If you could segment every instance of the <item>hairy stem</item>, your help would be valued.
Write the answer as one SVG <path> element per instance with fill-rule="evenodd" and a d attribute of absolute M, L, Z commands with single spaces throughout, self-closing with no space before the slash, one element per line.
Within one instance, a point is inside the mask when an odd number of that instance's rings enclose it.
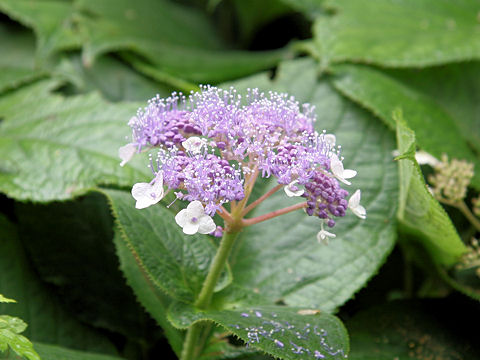
<path fill-rule="evenodd" d="M 198 350 L 197 346 L 198 338 L 200 334 L 202 327 L 201 323 L 197 322 L 191 326 L 188 330 L 185 338 L 181 355 L 181 360 L 193 360 L 197 358 L 198 354 Z"/>
<path fill-rule="evenodd" d="M 302 202 L 304 203 L 299 203 L 288 207 L 273 211 L 269 213 L 256 217 L 248 219 L 243 220 L 242 223 L 244 226 L 248 226 L 262 222 L 273 218 L 287 213 L 301 209 L 307 207 L 307 202 Z"/>

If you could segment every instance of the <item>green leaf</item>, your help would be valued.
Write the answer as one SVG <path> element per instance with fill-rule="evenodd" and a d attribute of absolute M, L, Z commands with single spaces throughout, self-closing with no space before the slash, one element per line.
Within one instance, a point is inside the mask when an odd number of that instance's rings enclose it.
<path fill-rule="evenodd" d="M 185 235 L 175 222 L 173 213 L 166 208 L 164 204 L 150 207 L 142 210 L 135 209 L 135 202 L 130 193 L 116 190 L 103 190 L 111 205 L 113 213 L 117 221 L 123 239 L 134 255 L 139 265 L 148 276 L 151 282 L 160 289 L 176 299 L 187 302 L 193 302 L 200 291 L 203 281 L 206 276 L 212 259 L 216 251 L 216 247 L 208 236 L 200 235 Z M 228 285 L 231 280 L 230 273 L 226 271 L 217 285 L 217 291 Z"/>
<path fill-rule="evenodd" d="M 436 104 L 446 110 L 453 119 L 470 147 L 476 150 L 479 155 L 480 153 L 480 62 L 466 62 L 468 63 L 452 64 L 439 67 L 429 68 L 419 70 L 401 69 L 403 70 L 393 69 L 387 70 L 387 73 L 408 86 L 427 95 L 436 102 Z"/>
<path fill-rule="evenodd" d="M 102 1 L 86 0 L 77 1 L 79 8 L 92 16 L 81 16 L 79 22 L 88 39 L 84 47 L 83 56 L 85 64 L 91 64 L 98 55 L 112 51 L 125 50 L 132 51 L 143 57 L 161 71 L 180 78 L 196 82 L 217 82 L 247 75 L 254 72 L 272 67 L 284 56 L 285 51 L 246 52 L 226 49 L 207 18 L 202 14 L 191 8 L 163 0 L 154 1 L 140 0 L 133 2 L 126 0 L 106 0 Z"/>
<path fill-rule="evenodd" d="M 41 62 L 45 62 L 47 58 L 57 51 L 67 49 L 71 49 L 80 47 L 80 36 L 75 27 L 74 20 L 74 7 L 72 1 L 56 0 L 47 0 L 43 1 L 29 0 L 0 0 L 0 10 L 19 22 L 24 25 L 33 29 L 37 36 L 37 59 Z"/>
<path fill-rule="evenodd" d="M 177 303 L 169 311 L 169 318 L 178 328 L 186 328 L 196 322 L 203 320 L 210 320 L 222 326 L 252 347 L 263 351 L 280 359 L 292 360 L 301 358 L 344 359 L 349 350 L 348 336 L 343 325 L 338 318 L 331 315 L 308 309 L 292 308 L 280 306 L 259 306 L 252 308 L 237 308 L 229 310 L 220 310 L 200 311 L 185 304 Z"/>
<path fill-rule="evenodd" d="M 415 144 L 415 133 L 406 126 L 401 114 L 397 112 L 393 117 L 397 124 L 397 141 L 400 154 L 406 154 L 399 162 L 400 192 L 398 217 L 402 224 L 406 226 L 410 232 L 420 236 L 420 240 L 432 256 L 435 262 L 445 265 L 453 265 L 466 250 L 464 245 L 450 219 L 440 204 L 433 197 L 427 189 L 423 176 L 414 156 Z"/>
<path fill-rule="evenodd" d="M 11 299 L 7 298 L 1 294 L 0 295 L 0 302 L 5 303 L 16 303 L 16 300 Z"/>
<path fill-rule="evenodd" d="M 480 10 L 480 2 L 468 0 L 460 0 L 453 2 L 449 0 L 377 0 L 365 2 L 353 0 L 325 1 L 325 7 L 333 11 L 335 15 L 319 17 L 314 26 L 314 42 L 312 46 L 314 54 L 320 58 L 323 63 L 350 61 L 376 64 L 389 67 L 421 67 L 480 58 L 480 27 L 478 23 L 478 14 Z"/>
<path fill-rule="evenodd" d="M 480 355 L 474 336 L 467 334 L 468 330 L 455 324 L 465 324 L 469 322 L 472 315 L 462 310 L 458 303 L 437 299 L 428 300 L 395 301 L 361 311 L 345 323 L 350 335 L 351 345 L 350 360 L 382 360 L 443 359 L 448 360 L 465 359 L 477 359 Z M 467 304 L 461 304 L 468 309 Z"/>
<path fill-rule="evenodd" d="M 120 168 L 117 152 L 119 147 L 125 144 L 125 136 L 130 132 L 126 124 L 137 108 L 135 104 L 112 104 L 105 102 L 97 93 L 66 98 L 49 92 L 56 84 L 51 82 L 39 82 L 0 98 L 0 117 L 4 118 L 0 126 L 0 191 L 5 192 L 8 196 L 21 200 L 46 201 L 70 199 L 74 196 L 85 193 L 88 189 L 98 184 L 115 184 L 129 187 L 149 172 L 143 164 L 133 163 Z"/>
<path fill-rule="evenodd" d="M 99 333 L 81 324 L 72 318 L 70 314 L 65 311 L 59 301 L 41 282 L 29 264 L 17 236 L 15 227 L 0 215 L 0 292 L 9 294 L 17 299 L 18 304 L 0 304 L 0 314 L 7 314 L 14 317 L 19 317 L 29 324 L 28 328 L 24 331 L 24 335 L 33 341 L 53 343 L 82 350 L 90 350 L 107 353 L 116 353 L 113 345 Z"/>
<path fill-rule="evenodd" d="M 122 360 L 123 358 L 100 354 L 70 349 L 53 345 L 35 342 L 34 345 L 42 360 Z"/>
<path fill-rule="evenodd" d="M 179 357 L 183 344 L 183 333 L 171 325 L 166 316 L 167 309 L 171 301 L 171 299 L 158 289 L 146 273 L 135 251 L 127 246 L 127 243 L 123 240 L 119 230 L 117 229 L 114 239 L 117 254 L 120 261 L 120 268 L 126 278 L 128 284 L 133 290 L 138 300 L 162 328 L 172 348 Z"/>
<path fill-rule="evenodd" d="M 152 330 L 154 323 L 150 322 L 142 308 L 137 304 L 130 288 L 126 285 L 118 264 L 113 241 L 114 234 L 113 229 L 114 224 L 107 201 L 102 194 L 92 193 L 73 201 L 45 204 L 15 203 L 15 214 L 21 230 L 19 235 L 40 277 L 49 284 L 51 291 L 61 295 L 62 304 L 77 318 L 85 323 L 127 336 L 131 340 L 152 343 L 157 340 L 159 334 Z"/>
<path fill-rule="evenodd" d="M 291 213 L 245 229 L 232 262 L 234 283 L 249 292 L 257 294 L 269 302 L 283 301 L 289 305 L 318 308 L 325 311 L 332 311 L 349 299 L 376 273 L 393 247 L 396 235 L 395 226 L 397 183 L 397 170 L 391 154 L 395 146 L 392 134 L 369 114 L 336 93 L 327 80 L 317 79 L 315 63 L 310 58 L 283 64 L 278 76 L 271 86 L 274 90 L 286 91 L 301 102 L 308 102 L 316 106 L 318 117 L 316 125 L 318 131 L 324 129 L 336 135 L 338 144 L 343 144 L 342 153 L 345 157 L 345 167 L 358 170 L 358 174 L 348 190 L 352 192 L 359 187 L 362 192 L 362 203 L 367 210 L 367 220 L 361 221 L 351 213 L 338 221 L 333 231 L 338 236 L 327 246 L 319 244 L 315 238 L 320 228 L 319 219 L 306 216 L 302 211 Z M 290 205 L 292 201 L 286 198 L 282 191 L 260 204 L 255 216 Z M 223 301 L 227 307 L 232 303 L 251 303 L 249 299 L 238 299 L 229 295 L 226 288 Z M 250 87 L 257 86 L 252 80 Z M 262 79 L 260 86 L 265 85 Z"/>
<path fill-rule="evenodd" d="M 2 45 L 2 55 L 0 58 L 0 93 L 7 90 L 13 89 L 21 85 L 32 81 L 44 75 L 44 72 L 36 69 L 33 62 L 35 47 L 34 38 L 31 32 L 2 24 L 0 24 L 0 42 Z"/>
<path fill-rule="evenodd" d="M 480 161 L 469 148 L 456 124 L 455 120 L 429 97 L 375 69 L 362 66 L 346 65 L 339 65 L 334 68 L 335 74 L 334 85 L 343 94 L 370 110 L 379 117 L 393 129 L 395 125 L 391 117 L 392 111 L 400 107 L 408 124 L 416 133 L 418 144 L 421 148 L 439 159 L 444 152 L 452 158 L 463 159 L 475 163 L 476 168 L 480 168 Z M 477 172 L 471 182 L 476 188 L 480 188 L 480 172 Z"/>
<path fill-rule="evenodd" d="M 27 325 L 21 319 L 4 315 L 0 315 L 0 355 L 3 359 L 2 353 L 7 353 L 7 357 L 11 350 L 19 356 L 32 360 L 40 360 L 39 356 L 33 348 L 32 343 L 25 337 L 19 334 L 26 329 Z"/>

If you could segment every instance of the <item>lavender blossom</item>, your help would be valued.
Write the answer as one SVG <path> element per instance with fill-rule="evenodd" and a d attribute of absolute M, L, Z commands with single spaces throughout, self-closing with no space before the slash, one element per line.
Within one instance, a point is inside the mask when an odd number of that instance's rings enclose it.
<path fill-rule="evenodd" d="M 216 212 L 225 219 L 227 232 L 230 226 L 246 226 L 270 218 L 242 219 L 250 210 L 273 193 L 274 189 L 258 200 L 246 206 L 257 176 L 275 177 L 289 197 L 304 197 L 306 202 L 276 213 L 284 213 L 304 207 L 307 214 L 321 219 L 321 239 L 335 236 L 323 229 L 324 224 L 330 227 L 335 225 L 335 218 L 343 217 L 348 207 L 359 217 L 364 218 L 366 214 L 365 210 L 359 203 L 360 197 L 357 193 L 347 202 L 348 191 L 342 189 L 339 182 L 350 185 L 349 179 L 356 175 L 356 170 L 344 169 L 334 135 L 314 131 L 316 117 L 314 107 L 307 104 L 300 105 L 293 97 L 273 92 L 266 94 L 251 88 L 244 98 L 232 88 L 225 90 L 203 85 L 200 92 L 193 93 L 187 98 L 181 94 L 174 93 L 168 99 L 154 98 L 130 120 L 129 124 L 132 129 L 132 141 L 119 152 L 123 165 L 129 160 L 133 148 L 138 152 L 151 148 L 158 148 L 158 156 L 149 164 L 156 177 L 162 173 L 163 185 L 174 191 L 178 199 L 203 205 L 206 216 L 213 216 Z M 222 206 L 230 202 L 230 213 Z M 195 227 L 190 225 L 187 232 L 192 232 Z"/>

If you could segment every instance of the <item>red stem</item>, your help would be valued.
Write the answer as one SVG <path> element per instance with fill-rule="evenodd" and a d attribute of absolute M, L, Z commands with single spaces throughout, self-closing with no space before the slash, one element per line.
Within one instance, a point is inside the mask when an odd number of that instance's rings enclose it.
<path fill-rule="evenodd" d="M 293 211 L 307 207 L 307 202 L 302 202 L 304 203 L 300 203 L 284 208 L 256 217 L 248 219 L 244 219 L 241 225 L 248 226 L 262 222 L 273 218 Z"/>
<path fill-rule="evenodd" d="M 266 199 L 282 188 L 283 185 L 279 184 L 273 188 L 256 200 L 250 204 L 242 211 L 241 216 L 243 217 L 257 206 Z"/>

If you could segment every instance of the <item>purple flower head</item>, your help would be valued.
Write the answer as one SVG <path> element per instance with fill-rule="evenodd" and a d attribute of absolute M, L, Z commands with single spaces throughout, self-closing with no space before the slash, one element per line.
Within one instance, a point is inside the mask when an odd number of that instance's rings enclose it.
<path fill-rule="evenodd" d="M 307 214 L 322 219 L 322 235 L 331 234 L 323 230 L 323 223 L 332 228 L 335 224 L 335 218 L 344 216 L 347 208 L 363 216 L 364 208 L 359 204 L 360 194 L 350 204 L 346 199 L 348 192 L 340 187 L 340 182 L 349 185 L 348 179 L 356 176 L 356 170 L 344 169 L 334 135 L 316 132 L 314 128 L 316 117 L 314 107 L 307 104 L 301 104 L 290 95 L 273 92 L 264 93 L 256 89 L 248 89 L 244 98 L 232 88 L 225 90 L 209 86 L 201 86 L 200 91 L 192 94 L 187 98 L 180 94 L 174 93 L 164 100 L 157 96 L 129 122 L 132 129 L 132 142 L 119 150 L 123 165 L 130 159 L 133 149 L 158 148 L 158 156 L 150 165 L 155 175 L 163 174 L 163 185 L 176 192 L 177 198 L 191 202 L 197 201 L 201 203 L 207 216 L 212 216 L 217 212 L 228 221 L 231 215 L 222 205 L 233 202 L 232 206 L 242 206 L 245 212 L 239 210 L 234 213 L 245 215 L 248 211 L 247 201 L 257 177 L 275 177 L 279 184 L 285 185 L 285 191 L 289 197 L 303 196 L 307 200 L 303 206 Z"/>

